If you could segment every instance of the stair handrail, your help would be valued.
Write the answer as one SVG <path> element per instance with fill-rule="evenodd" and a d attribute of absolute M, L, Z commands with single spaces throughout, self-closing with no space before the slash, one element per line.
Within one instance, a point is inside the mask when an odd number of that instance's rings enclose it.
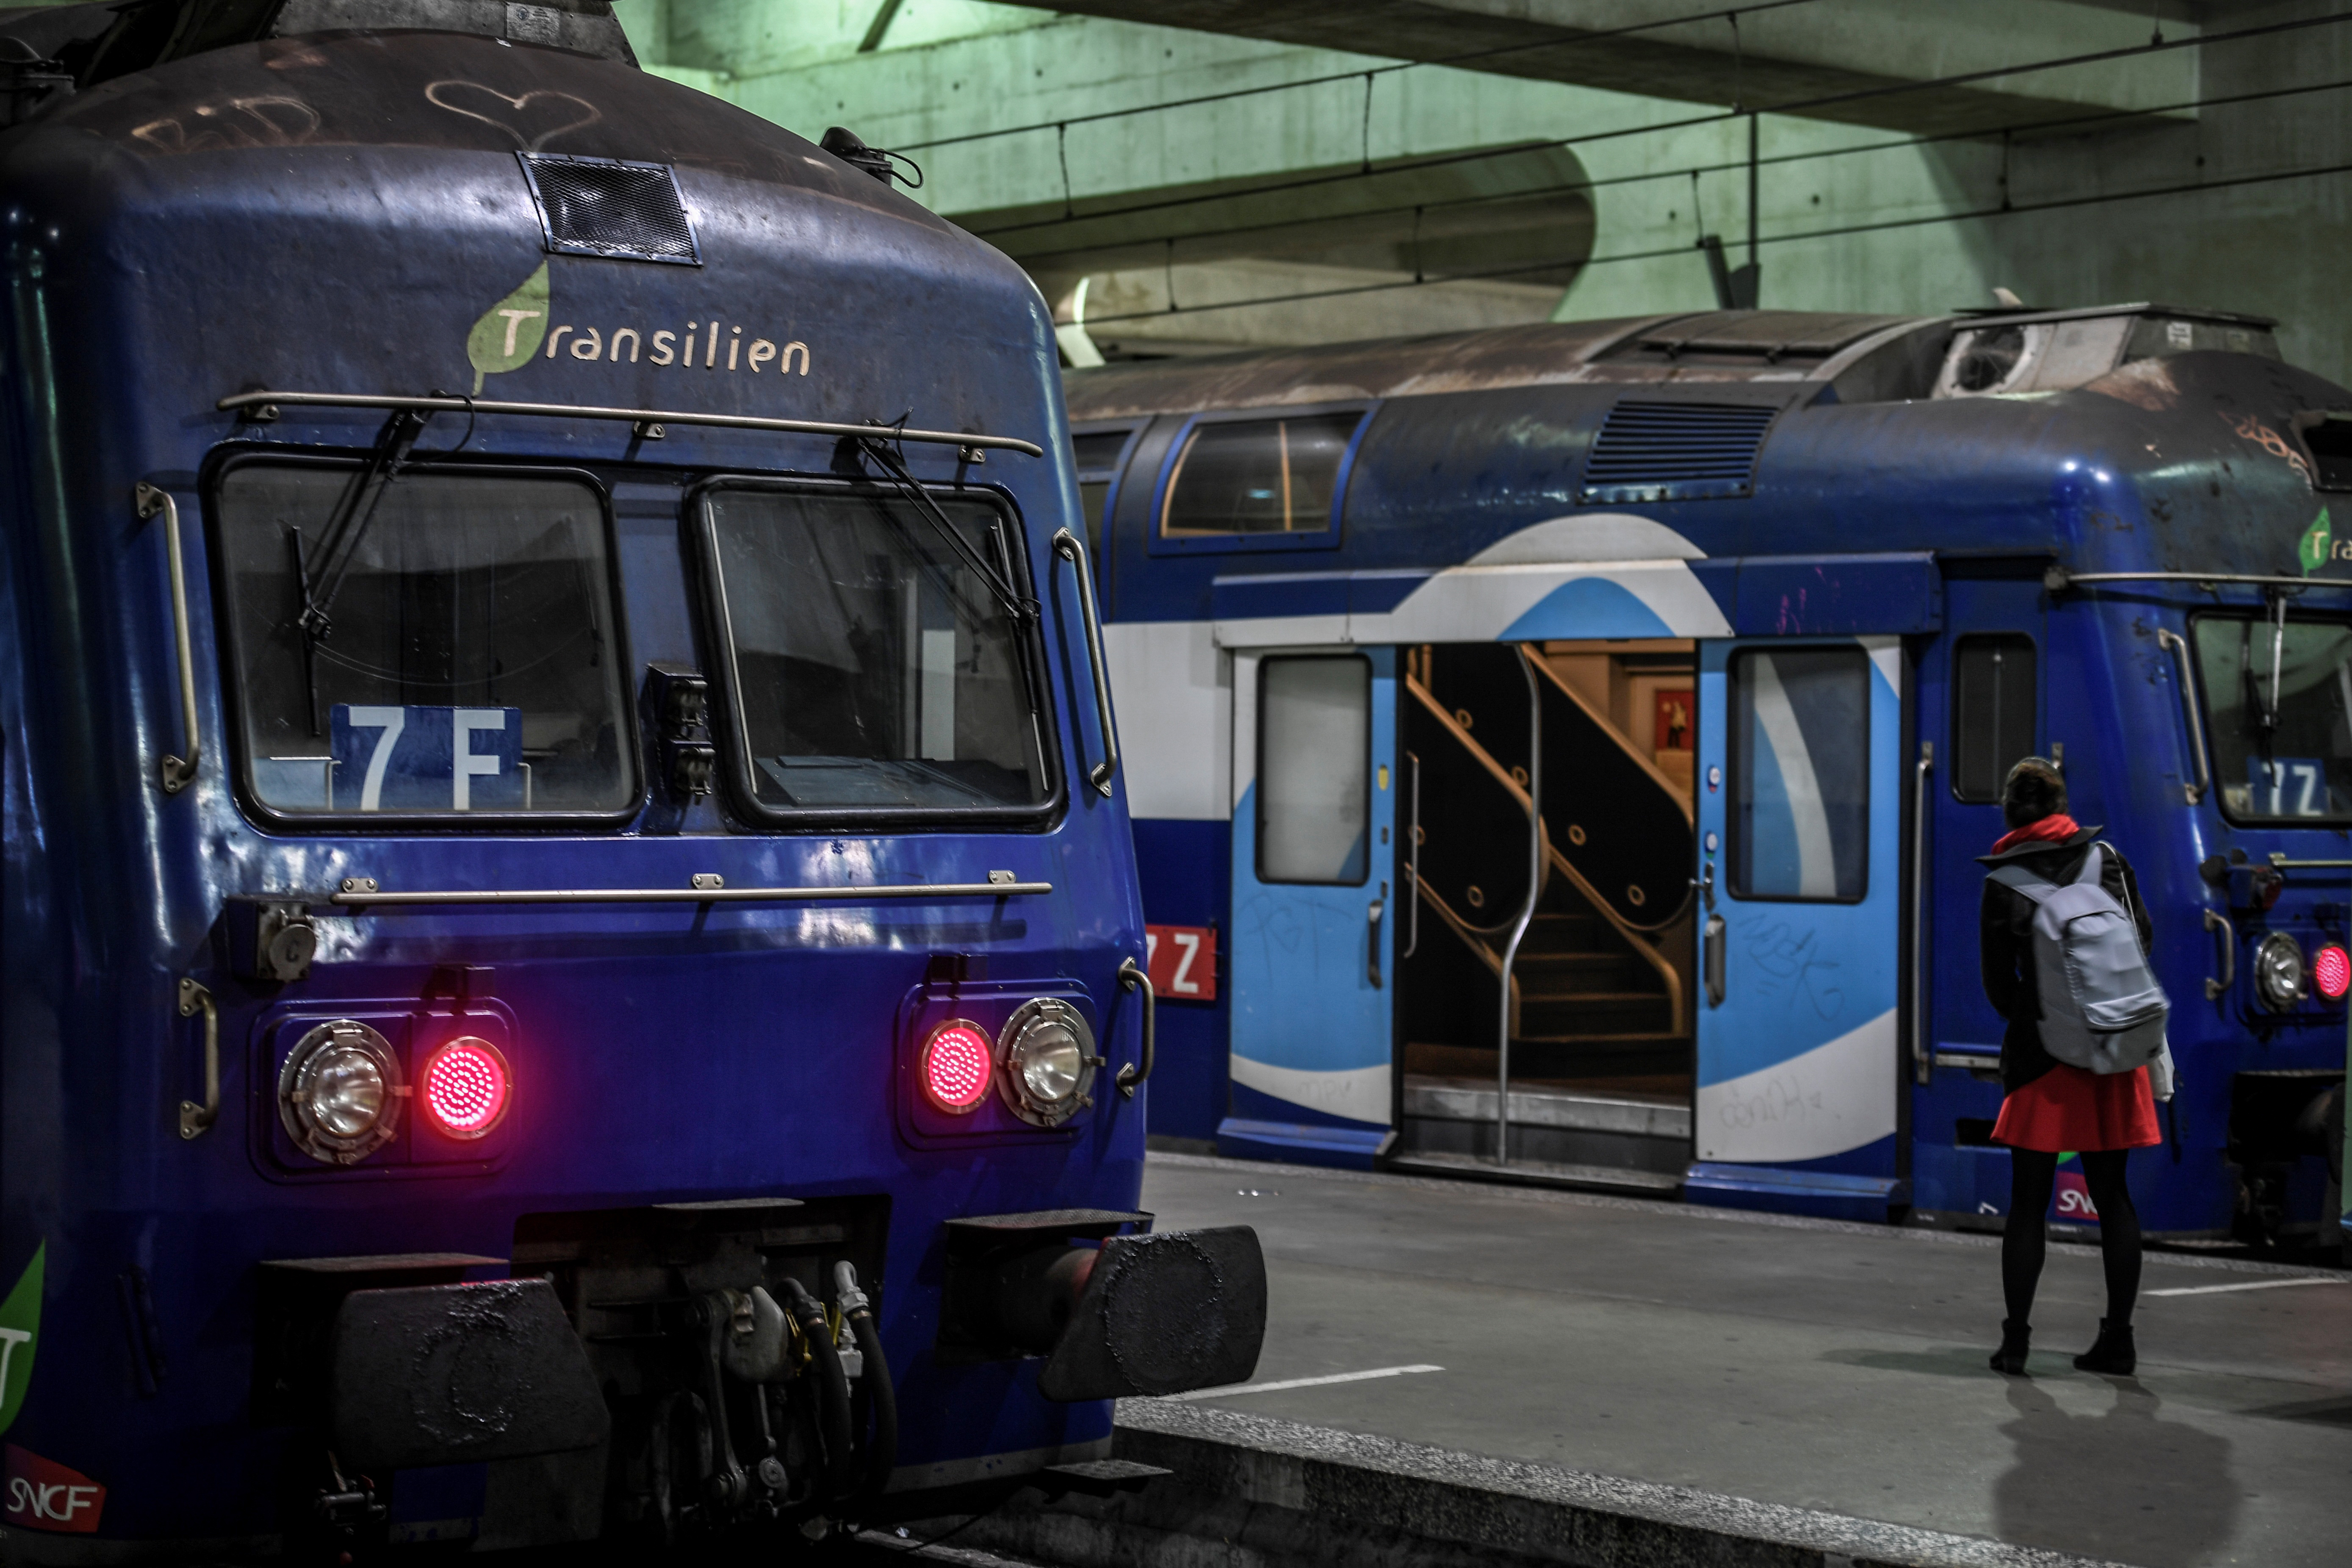
<path fill-rule="evenodd" d="M 1600 711 L 1544 659 L 1530 657 L 1530 662 L 1564 696 L 1578 706 L 1619 748 L 1629 761 L 1649 774 L 1658 787 L 1678 805 L 1688 822 L 1695 826 L 1695 809 L 1687 791 L 1669 777 L 1625 735 L 1609 717 Z"/>
<path fill-rule="evenodd" d="M 1662 978 L 1670 1000 L 1671 1034 L 1687 1033 L 1685 992 L 1681 975 L 1673 963 L 1643 932 L 1627 924 L 1546 836 L 1549 868 L 1567 873 L 1577 891 Z M 1406 689 L 1436 719 L 1440 725 L 1505 787 L 1525 810 L 1530 801 L 1527 791 L 1436 700 L 1420 677 L 1408 669 Z M 1478 930 L 1447 908 L 1439 898 L 1417 882 L 1417 889 L 1467 942 L 1481 948 L 1484 942 L 1466 934 Z"/>

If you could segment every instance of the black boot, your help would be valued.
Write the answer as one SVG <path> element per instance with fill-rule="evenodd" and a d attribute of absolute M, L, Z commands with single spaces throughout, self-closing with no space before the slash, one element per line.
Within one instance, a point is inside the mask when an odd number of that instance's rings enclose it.
<path fill-rule="evenodd" d="M 2012 1375 L 2024 1375 L 2031 1335 L 2030 1324 L 2013 1320 L 2003 1320 L 2001 1345 L 1991 1354 L 1989 1364 L 1995 1371 Z"/>
<path fill-rule="evenodd" d="M 2119 1376 L 2129 1376 L 2135 1372 L 2137 1361 L 2133 1330 L 2128 1322 L 2118 1325 L 2103 1317 L 2096 1340 L 2089 1350 L 2074 1358 L 2074 1364 L 2079 1370 Z"/>

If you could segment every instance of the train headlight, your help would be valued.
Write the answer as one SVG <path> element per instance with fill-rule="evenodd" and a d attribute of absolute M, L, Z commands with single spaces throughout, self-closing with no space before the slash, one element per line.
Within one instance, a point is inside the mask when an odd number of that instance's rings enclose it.
<path fill-rule="evenodd" d="M 1092 1101 L 1088 1093 L 1097 1067 L 1100 1065 L 1090 1027 L 1076 1008 L 1055 999 L 1043 998 L 1029 1001 L 1013 1014 L 1000 1035 L 1001 1091 L 1013 1113 L 1034 1126 L 1055 1127 Z"/>
<path fill-rule="evenodd" d="M 278 1089 L 280 1121 L 290 1140 L 307 1154 L 324 1163 L 350 1165 L 375 1151 L 396 1136 L 405 1088 L 395 1054 L 381 1033 L 353 1020 L 335 1020 L 306 1032 L 287 1058 L 280 1073 Z"/>
<path fill-rule="evenodd" d="M 992 1067 L 992 1045 L 984 1030 L 969 1021 L 954 1020 L 935 1028 L 921 1049 L 918 1071 L 924 1092 L 937 1108 L 960 1116 L 975 1110 L 987 1095 Z"/>
<path fill-rule="evenodd" d="M 425 1115 L 437 1131 L 455 1139 L 468 1140 L 484 1137 L 502 1121 L 509 1102 L 511 1080 L 506 1059 L 495 1045 L 478 1037 L 463 1036 L 452 1039 L 435 1048 L 420 1069 L 418 1091 Z"/>
<path fill-rule="evenodd" d="M 2312 959 L 2311 973 L 2313 983 L 2322 995 L 2331 1001 L 2340 1000 L 2352 986 L 2352 956 L 2342 946 L 2331 943 L 2323 947 Z"/>
<path fill-rule="evenodd" d="M 2289 933 L 2279 931 L 2267 935 L 2258 946 L 2253 956 L 2254 984 L 2257 996 L 2264 1006 L 2274 1012 L 2288 1012 L 2305 996 L 2307 983 L 2304 955 L 2298 943 Z"/>

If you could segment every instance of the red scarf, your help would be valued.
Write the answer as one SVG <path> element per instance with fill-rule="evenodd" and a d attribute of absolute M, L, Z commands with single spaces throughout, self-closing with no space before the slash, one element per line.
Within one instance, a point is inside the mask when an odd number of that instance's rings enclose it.
<path fill-rule="evenodd" d="M 2056 813 L 2007 833 L 1995 843 L 1990 853 L 1999 855 L 2021 845 L 2037 842 L 2062 842 L 2072 837 L 2081 830 L 2079 825 L 2068 814 Z"/>

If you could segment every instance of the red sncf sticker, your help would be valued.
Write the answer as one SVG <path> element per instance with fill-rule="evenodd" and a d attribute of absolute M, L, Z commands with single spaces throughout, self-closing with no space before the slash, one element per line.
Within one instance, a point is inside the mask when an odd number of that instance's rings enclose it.
<path fill-rule="evenodd" d="M 107 1489 L 82 1474 L 12 1445 L 5 1445 L 5 1477 L 0 1477 L 0 1493 L 5 1493 L 5 1517 L 8 1524 L 57 1532 L 90 1533 L 100 1527 Z"/>
<path fill-rule="evenodd" d="M 1214 927 L 1146 925 L 1150 978 L 1158 999 L 1211 1002 L 1216 999 L 1216 931 Z"/>

